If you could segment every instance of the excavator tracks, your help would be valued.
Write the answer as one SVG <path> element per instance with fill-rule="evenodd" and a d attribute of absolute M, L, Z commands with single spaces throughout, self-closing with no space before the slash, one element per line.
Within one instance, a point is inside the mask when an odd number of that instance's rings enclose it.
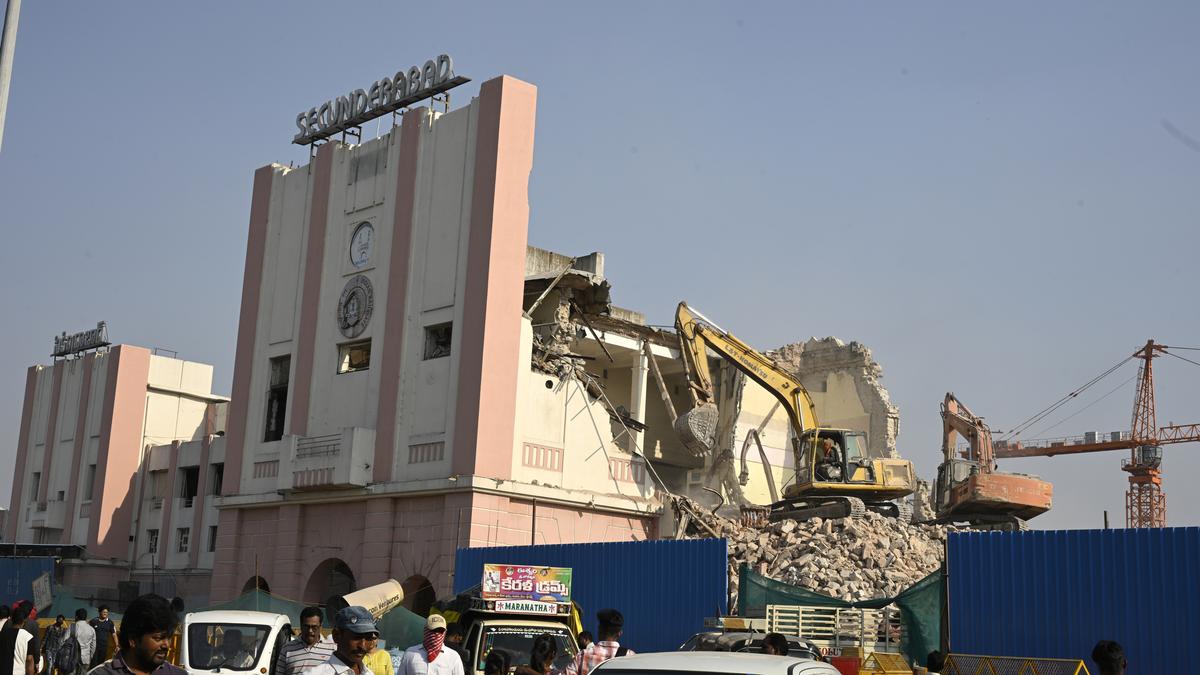
<path fill-rule="evenodd" d="M 787 520 L 806 521 L 815 518 L 833 519 L 848 518 L 858 519 L 864 517 L 869 510 L 891 518 L 901 519 L 906 522 L 911 521 L 911 507 L 906 504 L 898 504 L 891 502 L 866 502 L 858 497 L 836 496 L 830 497 L 786 500 L 772 505 L 768 519 L 772 522 Z"/>

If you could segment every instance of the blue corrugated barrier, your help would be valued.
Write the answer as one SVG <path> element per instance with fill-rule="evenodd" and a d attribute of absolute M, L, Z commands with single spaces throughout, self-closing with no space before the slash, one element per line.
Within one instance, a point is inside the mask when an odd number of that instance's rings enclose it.
<path fill-rule="evenodd" d="M 53 593 L 54 559 L 46 557 L 2 557 L 0 561 L 0 603 L 10 606 L 19 600 L 34 600 L 32 585 L 33 581 L 44 573 L 49 573 L 52 584 L 51 591 Z"/>
<path fill-rule="evenodd" d="M 951 533 L 948 544 L 950 651 L 957 653 L 1035 657 L 1084 658 L 1093 672 L 1098 672 L 1089 657 L 1096 642 L 1102 639 L 1115 640 L 1124 647 L 1132 673 L 1196 673 L 1191 644 L 1200 632 L 1200 528 L 1184 528 L 1059 531 Z"/>
<path fill-rule="evenodd" d="M 624 613 L 625 621 L 622 643 L 636 651 L 671 651 L 695 633 L 703 630 L 703 618 L 727 612 L 727 546 L 725 539 L 677 540 L 476 548 L 461 548 L 457 550 L 454 583 L 455 592 L 459 593 L 479 583 L 485 563 L 569 567 L 573 569 L 573 598 L 583 608 L 585 628 L 596 633 L 595 611 L 612 607 Z"/>

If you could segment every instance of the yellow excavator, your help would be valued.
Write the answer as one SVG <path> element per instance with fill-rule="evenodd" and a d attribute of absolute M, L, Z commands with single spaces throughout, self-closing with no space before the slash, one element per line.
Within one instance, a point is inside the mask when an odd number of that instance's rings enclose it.
<path fill-rule="evenodd" d="M 893 517 L 908 518 L 911 514 L 910 507 L 894 502 L 913 493 L 915 483 L 913 466 L 907 460 L 869 456 L 866 433 L 843 429 L 821 428 L 813 400 L 798 379 L 764 355 L 721 328 L 682 301 L 676 312 L 676 329 L 694 403 L 693 409 L 679 416 L 674 428 L 685 448 L 699 456 L 709 455 L 715 447 L 718 410 L 706 349 L 711 349 L 772 394 L 786 411 L 790 421 L 795 480 L 784 488 L 782 500 L 771 505 L 770 520 L 824 518 L 859 517 L 869 510 Z"/>

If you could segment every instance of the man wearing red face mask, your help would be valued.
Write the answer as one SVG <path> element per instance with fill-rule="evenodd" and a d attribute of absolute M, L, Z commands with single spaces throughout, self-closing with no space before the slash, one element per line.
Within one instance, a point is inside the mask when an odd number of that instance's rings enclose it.
<path fill-rule="evenodd" d="M 427 619 L 422 644 L 408 648 L 403 655 L 396 675 L 464 675 L 462 660 L 455 650 L 444 647 L 444 642 L 448 624 L 442 615 L 432 614 Z"/>

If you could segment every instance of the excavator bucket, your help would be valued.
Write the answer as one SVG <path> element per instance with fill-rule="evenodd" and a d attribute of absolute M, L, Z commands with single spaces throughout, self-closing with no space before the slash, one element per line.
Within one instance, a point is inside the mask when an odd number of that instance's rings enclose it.
<path fill-rule="evenodd" d="M 712 403 L 703 403 L 677 417 L 674 427 L 676 433 L 684 447 L 697 456 L 703 456 L 711 452 L 716 442 L 716 431 L 719 415 L 717 406 Z"/>

